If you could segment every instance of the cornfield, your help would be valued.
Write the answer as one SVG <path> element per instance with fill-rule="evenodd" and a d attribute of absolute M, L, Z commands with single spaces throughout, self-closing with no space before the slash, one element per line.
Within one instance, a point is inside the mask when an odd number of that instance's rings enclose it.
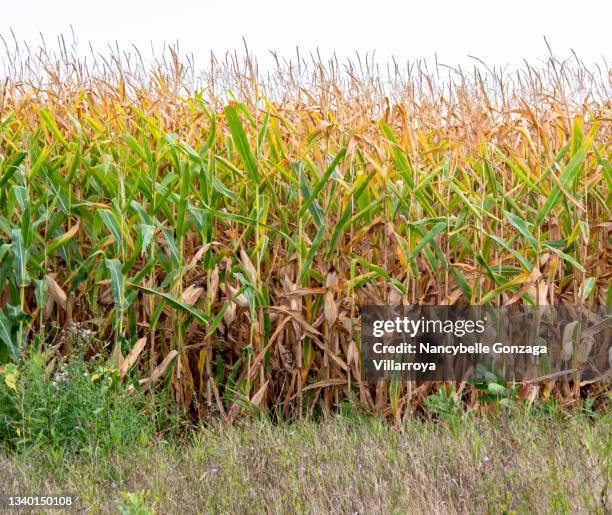
<path fill-rule="evenodd" d="M 342 62 L 298 55 L 291 61 L 277 60 L 275 69 L 260 72 L 253 55 L 213 57 L 203 72 L 172 49 L 150 64 L 135 53 L 116 51 L 82 60 L 61 43 L 58 50 L 6 49 L 0 95 L 0 343 L 0 363 L 15 360 L 33 348 L 47 347 L 66 356 L 84 343 L 87 354 L 107 354 L 122 379 L 137 389 L 161 389 L 197 417 L 216 416 L 230 422 L 250 407 L 288 418 L 296 413 L 330 413 L 347 404 L 360 404 L 397 420 L 414 415 L 438 384 L 413 382 L 368 384 L 360 380 L 359 313 L 363 304 L 612 304 L 610 154 L 612 111 L 610 69 L 550 57 L 546 62 L 509 72 L 477 64 L 472 71 L 416 63 L 379 67 L 368 58 Z M 565 403 L 581 395 L 580 389 L 555 380 L 521 386 L 521 397 L 552 396 Z M 477 394 L 461 383 L 456 390 L 476 403 Z"/>

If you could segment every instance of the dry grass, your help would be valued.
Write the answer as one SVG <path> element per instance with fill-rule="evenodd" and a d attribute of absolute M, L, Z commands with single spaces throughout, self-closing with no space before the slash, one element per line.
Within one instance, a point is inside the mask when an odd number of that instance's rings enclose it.
<path fill-rule="evenodd" d="M 149 67 L 134 53 L 113 52 L 81 61 L 64 45 L 58 53 L 14 47 L 3 54 L 6 72 L 0 91 L 0 304 L 17 306 L 0 321 L 8 330 L 0 347 L 0 359 L 16 358 L 33 344 L 43 343 L 66 355 L 72 350 L 63 329 L 70 321 L 99 335 L 88 352 L 111 354 L 125 377 L 145 388 L 167 376 L 173 397 L 198 417 L 215 416 L 231 422 L 246 405 L 289 417 L 296 412 L 332 412 L 349 398 L 397 420 L 413 415 L 436 384 L 369 385 L 361 381 L 358 354 L 360 306 L 367 303 L 611 303 L 610 142 L 612 138 L 610 70 L 551 59 L 510 73 L 480 66 L 469 72 L 438 67 L 429 71 L 423 63 L 381 70 L 367 60 L 341 63 L 299 58 L 263 75 L 251 56 L 216 61 L 200 76 L 173 51 Z M 583 392 L 562 382 L 526 388 L 525 396 L 551 395 L 572 404 Z"/>
<path fill-rule="evenodd" d="M 401 513 L 604 513 L 612 508 L 610 497 L 610 414 L 594 423 L 579 417 L 557 419 L 535 415 L 494 421 L 472 417 L 448 423 L 413 422 L 395 431 L 383 423 L 333 419 L 319 425 L 304 423 L 278 427 L 263 423 L 250 423 L 242 427 L 214 428 L 196 434 L 194 443 L 178 447 L 156 442 L 138 451 L 103 462 L 95 459 L 65 462 L 55 469 L 36 456 L 0 458 L 0 468 L 5 492 L 77 492 L 82 506 L 94 512 L 115 512 L 117 506 L 146 507 L 158 513 Z"/>

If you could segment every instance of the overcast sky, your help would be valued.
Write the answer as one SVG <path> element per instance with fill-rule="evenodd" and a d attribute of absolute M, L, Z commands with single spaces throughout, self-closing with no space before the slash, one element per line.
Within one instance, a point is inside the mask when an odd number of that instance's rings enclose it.
<path fill-rule="evenodd" d="M 19 1 L 3 0 L 0 9 L 0 34 L 6 37 L 12 28 L 18 38 L 36 46 L 42 33 L 47 41 L 53 41 L 59 33 L 69 34 L 72 25 L 82 49 L 91 41 L 98 49 L 108 42 L 118 41 L 122 47 L 133 43 L 146 50 L 153 44 L 179 41 L 181 51 L 207 57 L 211 49 L 222 54 L 226 49 L 243 48 L 242 37 L 246 38 L 250 50 L 260 57 L 273 50 L 284 56 L 292 56 L 297 44 L 305 52 L 319 48 L 324 56 L 335 50 L 339 56 L 375 50 L 380 62 L 393 55 L 401 61 L 423 57 L 430 59 L 437 53 L 439 62 L 451 65 L 470 63 L 469 54 L 495 65 L 516 64 L 523 58 L 536 62 L 547 55 L 544 35 L 558 56 L 567 56 L 573 48 L 586 63 L 610 61 L 612 57 L 612 0 L 516 0 L 504 2 L 489 0 L 422 0 L 417 2 L 382 0 L 305 0 L 298 2 L 275 0 L 188 1 L 184 0 L 27 0 Z"/>

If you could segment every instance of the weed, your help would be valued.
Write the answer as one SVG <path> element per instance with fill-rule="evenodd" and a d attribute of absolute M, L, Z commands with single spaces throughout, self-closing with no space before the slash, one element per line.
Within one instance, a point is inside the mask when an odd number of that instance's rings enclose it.
<path fill-rule="evenodd" d="M 52 456 L 92 452 L 104 455 L 114 450 L 124 450 L 134 445 L 145 445 L 156 429 L 155 422 L 150 419 L 151 413 L 150 404 L 138 395 L 130 394 L 118 380 L 117 372 L 99 360 L 87 362 L 74 355 L 70 361 L 60 361 L 55 369 L 48 369 L 44 354 L 36 353 L 19 365 L 7 365 L 0 374 L 0 442 L 18 451 L 28 451 L 33 448 L 45 449 Z"/>

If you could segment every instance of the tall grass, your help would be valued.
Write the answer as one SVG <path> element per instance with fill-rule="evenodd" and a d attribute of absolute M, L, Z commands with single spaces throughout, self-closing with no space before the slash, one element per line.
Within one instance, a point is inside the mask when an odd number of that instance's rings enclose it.
<path fill-rule="evenodd" d="M 610 509 L 610 414 L 593 421 L 560 412 L 554 415 L 518 414 L 503 420 L 472 416 L 464 417 L 459 424 L 410 420 L 398 431 L 376 419 L 351 419 L 334 417 L 323 423 L 304 422 L 273 425 L 259 421 L 229 427 L 212 424 L 180 445 L 153 439 L 103 460 L 94 453 L 53 466 L 46 455 L 36 451 L 23 456 L 0 453 L 4 489 L 29 495 L 46 490 L 79 494 L 76 505 L 91 512 L 152 513 L 242 512 L 253 513 L 501 513 L 608 513 Z"/>
<path fill-rule="evenodd" d="M 263 75 L 251 55 L 215 60 L 201 76 L 171 48 L 164 58 L 149 66 L 137 54 L 115 52 L 80 61 L 61 43 L 59 51 L 8 49 L 4 55 L 5 72 L 0 93 L 0 360 L 18 359 L 29 347 L 56 344 L 64 355 L 71 350 L 61 343 L 62 329 L 70 320 L 99 335 L 90 352 L 107 352 L 135 388 L 147 389 L 159 382 L 196 415 L 234 419 L 245 407 L 275 412 L 284 418 L 295 412 L 333 411 L 346 401 L 363 403 L 397 419 L 412 414 L 435 385 L 410 383 L 370 385 L 359 380 L 359 307 L 366 303 L 566 303 L 611 304 L 611 70 L 551 58 L 538 68 L 528 65 L 512 73 L 477 66 L 470 72 L 439 67 L 429 72 L 423 63 L 381 70 L 369 60 L 342 63 L 298 57 Z M 581 393 L 560 382 L 524 386 L 520 395 L 532 398 L 539 393 L 570 401 Z"/>

